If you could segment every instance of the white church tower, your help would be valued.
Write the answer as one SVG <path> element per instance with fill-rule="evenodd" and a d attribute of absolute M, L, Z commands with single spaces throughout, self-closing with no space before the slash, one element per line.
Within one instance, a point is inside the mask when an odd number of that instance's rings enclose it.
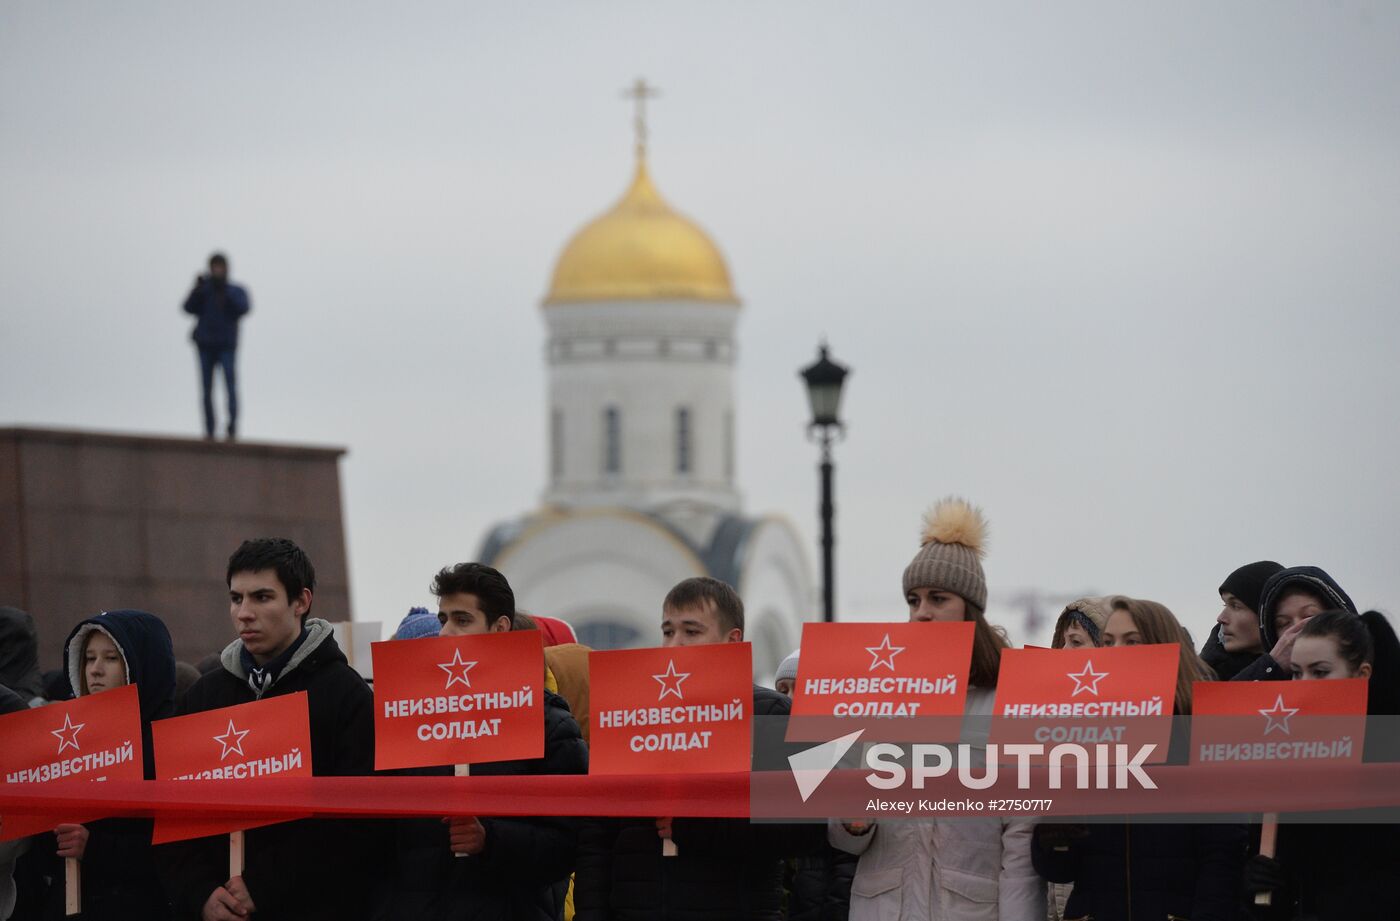
<path fill-rule="evenodd" d="M 811 615 L 812 582 L 805 554 L 792 528 L 779 518 L 744 518 L 735 477 L 735 332 L 741 306 L 720 250 L 701 228 L 666 204 L 649 176 L 644 101 L 655 92 L 639 80 L 629 93 L 636 103 L 636 163 L 632 182 L 616 205 L 575 233 L 559 257 L 543 307 L 547 329 L 549 477 L 540 511 L 493 529 L 479 558 L 502 569 L 515 587 L 522 610 L 569 619 L 585 644 L 599 648 L 658 645 L 661 600 L 671 585 L 690 575 L 711 574 L 737 587 L 746 602 L 746 637 L 754 642 L 756 675 L 769 671 L 797 644 L 801 621 Z"/>

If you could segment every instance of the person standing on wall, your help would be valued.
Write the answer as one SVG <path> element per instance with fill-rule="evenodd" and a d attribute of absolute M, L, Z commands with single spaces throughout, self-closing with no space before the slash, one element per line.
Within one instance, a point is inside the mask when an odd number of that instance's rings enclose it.
<path fill-rule="evenodd" d="M 206 439 L 214 438 L 215 426 L 212 389 L 215 367 L 222 368 L 227 400 L 227 440 L 236 438 L 237 408 L 235 365 L 239 321 L 250 311 L 250 298 L 245 288 L 228 280 L 228 261 L 224 254 L 216 252 L 209 257 L 207 274 L 198 275 L 194 288 L 185 300 L 184 311 L 199 318 L 192 335 L 198 353 L 201 376 L 205 435 Z"/>

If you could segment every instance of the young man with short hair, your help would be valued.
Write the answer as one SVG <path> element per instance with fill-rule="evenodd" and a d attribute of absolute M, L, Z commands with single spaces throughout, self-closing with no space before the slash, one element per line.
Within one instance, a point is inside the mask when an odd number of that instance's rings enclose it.
<path fill-rule="evenodd" d="M 661 818 L 656 820 L 602 819 L 585 827 L 575 888 L 576 921 L 650 921 L 669 918 L 712 918 L 725 921 L 777 921 L 782 918 L 784 857 L 817 852 L 825 846 L 825 827 L 754 824 L 746 819 Z M 744 641 L 744 603 L 731 586 L 710 577 L 694 577 L 675 585 L 662 604 L 662 645 L 668 647 Z M 759 717 L 788 716 L 789 699 L 772 689 L 753 686 L 755 734 L 771 735 L 757 723 Z M 677 857 L 662 856 L 662 840 L 669 837 L 676 843 Z"/>
<path fill-rule="evenodd" d="M 1200 653 L 1202 659 L 1209 664 L 1221 680 L 1230 680 L 1239 672 L 1254 662 L 1264 651 L 1260 632 L 1258 612 L 1264 587 L 1270 577 L 1285 568 L 1274 561 L 1257 561 L 1237 568 L 1227 576 L 1218 589 L 1222 607 L 1210 634 Z"/>
<path fill-rule="evenodd" d="M 430 589 L 439 600 L 438 618 L 443 636 L 484 634 L 494 632 L 510 632 L 516 614 L 514 593 L 506 578 L 497 570 L 483 564 L 470 562 L 443 569 L 436 575 Z"/>
<path fill-rule="evenodd" d="M 221 652 L 220 667 L 196 681 L 182 701 L 180 713 L 200 712 L 303 691 L 308 694 L 312 774 L 324 776 L 366 775 L 373 772 L 372 692 L 338 647 L 330 623 L 311 616 L 316 574 L 307 554 L 289 539 L 265 538 L 245 541 L 229 559 L 226 575 L 231 619 L 238 637 Z M 338 919 L 357 916 L 366 897 L 372 842 L 366 822 L 347 820 L 299 820 L 252 829 L 246 832 L 245 869 L 242 875 L 228 878 L 228 840 L 223 836 L 180 842 L 161 848 L 168 891 L 178 917 L 198 917 L 205 921 L 245 921 L 253 912 L 259 921 L 282 919 Z"/>
<path fill-rule="evenodd" d="M 392 874 L 373 917 L 385 921 L 433 921 L 466 918 L 494 921 L 555 921 L 562 916 L 568 877 L 575 865 L 578 825 L 576 819 L 534 816 L 397 820 Z M 439 600 L 440 637 L 510 632 L 515 618 L 515 597 L 507 579 L 495 569 L 479 563 L 461 563 L 438 571 L 430 588 Z M 564 698 L 544 689 L 545 753 L 538 759 L 473 764 L 472 776 L 586 774 L 588 765 L 586 744 Z M 453 768 L 448 766 L 399 772 L 420 776 L 451 775 Z"/>

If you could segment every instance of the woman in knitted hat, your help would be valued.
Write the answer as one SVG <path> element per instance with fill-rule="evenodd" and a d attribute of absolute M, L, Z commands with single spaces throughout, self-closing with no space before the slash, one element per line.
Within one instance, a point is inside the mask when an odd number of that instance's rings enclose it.
<path fill-rule="evenodd" d="M 1051 645 L 1053 649 L 1070 648 L 1097 647 L 1101 642 L 1101 634 L 1109 613 L 1108 603 L 1110 599 L 1106 597 L 1086 597 L 1074 601 L 1067 605 L 1057 621 Z"/>
<path fill-rule="evenodd" d="M 849 916 L 852 921 L 955 921 L 990 918 L 1006 921 L 1046 921 L 1045 886 L 1031 863 L 1032 821 L 991 818 L 954 818 L 873 822 L 830 823 L 829 840 L 835 847 L 860 857 L 852 885 Z M 1002 650 L 1009 645 L 1003 632 L 985 621 L 987 586 L 981 563 L 987 527 L 982 512 L 961 498 L 948 498 L 938 502 L 925 518 L 921 547 L 903 573 L 903 587 L 911 621 L 971 621 L 975 626 L 966 715 L 983 718 L 991 713 Z M 979 751 L 986 743 L 987 720 L 968 720 L 963 740 Z"/>
<path fill-rule="evenodd" d="M 974 640 L 969 684 L 973 687 L 986 689 L 995 687 L 1002 649 L 1009 645 L 1003 630 L 990 625 L 985 618 L 987 587 L 982 565 L 987 526 L 982 512 L 962 498 L 950 497 L 938 502 L 925 516 L 920 548 L 903 573 L 903 586 L 911 622 L 938 621 L 970 621 L 974 623 Z"/>

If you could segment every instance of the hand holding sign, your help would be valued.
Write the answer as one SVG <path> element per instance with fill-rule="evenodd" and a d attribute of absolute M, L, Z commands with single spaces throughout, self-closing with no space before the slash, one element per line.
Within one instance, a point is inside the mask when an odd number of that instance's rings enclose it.
<path fill-rule="evenodd" d="M 443 820 L 449 827 L 450 850 L 455 854 L 474 856 L 479 854 L 484 850 L 486 841 L 486 829 L 477 817 L 450 817 Z"/>
<path fill-rule="evenodd" d="M 1081 744 L 1089 756 L 1116 750 L 1115 760 L 1129 750 L 1153 747 L 1147 761 L 1164 761 L 1169 745 L 1180 649 L 1176 643 L 1064 649 L 1007 649 L 1002 652 L 990 740 L 999 744 L 1040 744 L 1047 753 L 1055 744 Z"/>
<path fill-rule="evenodd" d="M 877 728 L 883 739 L 928 739 L 931 727 L 925 717 L 961 717 L 965 704 L 974 630 L 972 622 L 804 624 L 798 674 L 794 687 L 789 738 L 822 741 L 860 727 L 850 720 L 883 720 Z M 839 728 L 818 717 L 843 720 Z"/>
<path fill-rule="evenodd" d="M 753 694 L 751 648 L 747 642 L 589 653 L 591 707 L 590 774 L 649 774 L 748 771 L 751 763 Z M 664 857 L 678 853 L 670 835 L 670 817 L 656 820 Z"/>
<path fill-rule="evenodd" d="M 43 783 L 65 779 L 112 780 L 142 780 L 144 774 L 138 691 L 132 684 L 100 693 L 0 716 L 0 735 L 6 742 L 0 749 L 0 774 L 6 783 Z M 82 823 L 104 817 L 101 813 L 45 817 L 13 815 L 5 819 L 2 840 L 10 840 L 53 829 L 56 825 Z"/>
<path fill-rule="evenodd" d="M 237 785 L 265 776 L 308 777 L 312 775 L 309 717 L 306 692 L 300 692 L 154 722 L 152 726 L 157 778 L 175 780 L 220 780 Z M 229 834 L 271 823 L 222 820 L 157 819 L 153 834 L 153 844 L 218 834 Z M 239 861 L 241 839 L 231 840 L 231 861 Z M 242 869 L 231 862 L 232 876 L 238 876 Z"/>
<path fill-rule="evenodd" d="M 634 774 L 748 771 L 751 763 L 752 669 L 750 646 L 746 643 L 723 644 L 652 649 L 589 652 L 591 711 L 590 774 Z"/>
<path fill-rule="evenodd" d="M 0 729 L 7 741 L 0 753 L 0 769 L 7 783 L 42 783 L 66 778 L 100 780 L 142 780 L 144 775 L 138 690 L 135 685 L 126 685 L 105 692 L 0 717 Z M 61 830 L 60 853 L 65 863 L 65 910 L 70 916 L 81 911 L 79 860 L 86 845 L 87 831 L 80 823 L 103 817 L 99 815 L 66 816 L 67 821 L 56 822 L 50 817 L 14 816 L 3 825 L 3 840 L 23 837 L 56 827 Z"/>
<path fill-rule="evenodd" d="M 1196 682 L 1193 688 L 1192 761 L 1196 763 L 1231 761 L 1263 761 L 1279 759 L 1360 763 L 1362 759 L 1368 692 L 1367 679 L 1336 679 L 1323 681 L 1255 682 Z M 1258 859 L 1251 863 L 1251 871 L 1262 880 L 1278 866 L 1273 863 L 1279 813 L 1273 812 L 1263 816 Z M 1273 890 L 1256 879 L 1255 905 L 1271 905 Z"/>
<path fill-rule="evenodd" d="M 539 758 L 544 754 L 543 676 L 543 645 L 537 630 L 384 642 L 371 645 L 375 678 L 375 765 L 378 770 Z"/>

